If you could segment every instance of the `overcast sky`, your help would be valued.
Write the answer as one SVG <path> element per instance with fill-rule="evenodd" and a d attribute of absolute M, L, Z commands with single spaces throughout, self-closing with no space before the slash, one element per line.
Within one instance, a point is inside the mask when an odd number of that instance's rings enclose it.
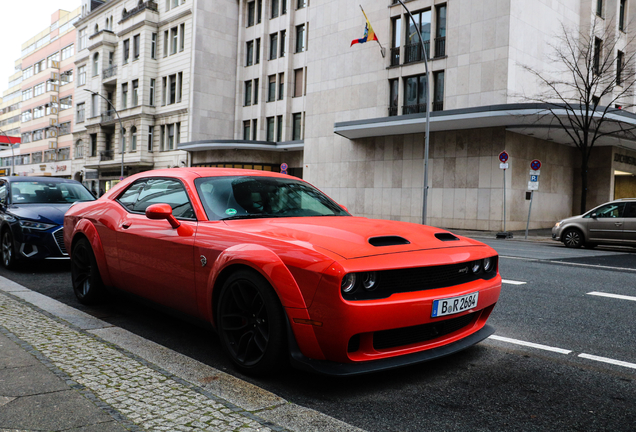
<path fill-rule="evenodd" d="M 0 0 L 0 15 L 2 19 L 2 25 L 0 25 L 0 70 L 0 97 L 8 87 L 8 77 L 14 73 L 14 62 L 21 57 L 21 45 L 51 25 L 51 15 L 59 9 L 72 11 L 81 5 L 81 0 Z"/>

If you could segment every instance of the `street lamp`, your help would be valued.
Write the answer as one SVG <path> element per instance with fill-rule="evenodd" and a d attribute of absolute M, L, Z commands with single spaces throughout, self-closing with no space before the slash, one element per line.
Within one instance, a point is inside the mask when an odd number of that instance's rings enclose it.
<path fill-rule="evenodd" d="M 121 169 L 120 180 L 123 180 L 124 176 L 124 150 L 123 145 L 125 137 L 124 136 L 124 129 L 123 124 L 118 112 L 109 99 L 108 99 L 99 93 L 88 89 L 83 89 L 93 95 L 101 96 L 100 97 L 107 101 L 108 104 L 115 113 L 118 119 L 120 126 L 120 138 L 122 146 L 121 151 L 122 154 L 121 159 Z"/>
<path fill-rule="evenodd" d="M 0 129 L 0 133 L 2 133 L 7 139 L 7 143 L 11 149 L 12 157 L 12 168 L 11 175 L 14 176 L 15 174 L 15 158 L 13 145 L 11 142 L 11 140 L 7 135 L 2 129 Z"/>
<path fill-rule="evenodd" d="M 428 181 L 429 142 L 430 122 L 429 90 L 430 78 L 428 63 L 428 56 L 426 52 L 421 33 L 419 28 L 411 13 L 401 0 L 397 0 L 404 8 L 413 23 L 414 27 L 417 32 L 424 57 L 424 61 L 426 74 L 425 98 L 426 104 L 425 111 L 426 115 L 425 138 L 424 172 L 423 203 L 422 224 L 426 225 L 427 211 Z"/>

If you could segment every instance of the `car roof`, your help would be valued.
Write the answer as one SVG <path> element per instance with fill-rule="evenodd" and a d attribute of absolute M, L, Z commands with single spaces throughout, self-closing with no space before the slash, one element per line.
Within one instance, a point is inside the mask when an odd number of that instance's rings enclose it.
<path fill-rule="evenodd" d="M 74 180 L 61 178 L 57 177 L 43 176 L 38 177 L 34 176 L 6 176 L 4 177 L 0 177 L 0 179 L 5 180 L 9 182 L 37 182 L 60 183 L 80 183 Z"/>

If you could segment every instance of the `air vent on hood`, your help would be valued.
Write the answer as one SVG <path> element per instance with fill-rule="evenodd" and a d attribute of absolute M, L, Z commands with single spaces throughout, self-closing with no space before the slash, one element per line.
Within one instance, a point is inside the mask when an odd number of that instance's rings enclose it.
<path fill-rule="evenodd" d="M 450 233 L 437 233 L 436 232 L 435 237 L 442 241 L 457 241 L 460 239 Z"/>
<path fill-rule="evenodd" d="M 382 246 L 405 245 L 411 243 L 403 237 L 395 236 L 383 236 L 381 237 L 374 237 L 369 239 L 368 242 L 372 245 L 378 247 Z"/>

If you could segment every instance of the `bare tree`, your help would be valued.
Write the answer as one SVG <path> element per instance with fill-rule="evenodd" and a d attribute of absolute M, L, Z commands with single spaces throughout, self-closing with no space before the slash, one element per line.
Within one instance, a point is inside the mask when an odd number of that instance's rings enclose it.
<path fill-rule="evenodd" d="M 581 213 L 585 212 L 588 186 L 588 165 L 593 147 L 601 139 L 609 135 L 633 138 L 636 126 L 623 122 L 616 115 L 622 109 L 634 106 L 634 92 L 636 81 L 634 66 L 636 55 L 633 38 L 623 34 L 611 20 L 607 20 L 601 26 L 595 18 L 588 31 L 573 31 L 562 24 L 561 33 L 550 46 L 552 50 L 548 58 L 548 63 L 555 68 L 551 71 L 538 71 L 526 65 L 520 65 L 524 70 L 536 77 L 540 85 L 540 92 L 533 96 L 522 95 L 525 100 L 541 103 L 546 106 L 544 116 L 549 116 L 569 137 L 581 154 Z"/>

